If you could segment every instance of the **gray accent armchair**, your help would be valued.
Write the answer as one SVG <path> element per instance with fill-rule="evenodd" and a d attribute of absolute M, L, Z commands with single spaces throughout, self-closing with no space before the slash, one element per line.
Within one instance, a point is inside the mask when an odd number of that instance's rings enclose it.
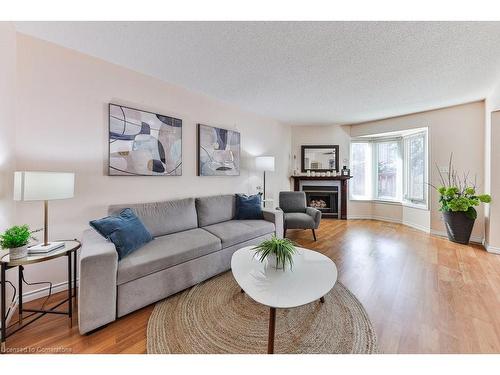
<path fill-rule="evenodd" d="M 286 229 L 311 229 L 313 234 L 314 239 L 316 242 L 316 236 L 315 231 L 319 226 L 322 214 L 321 211 L 311 207 L 307 207 L 306 202 L 306 197 L 305 192 L 300 191 L 298 192 L 280 192 L 279 197 L 279 207 L 284 213 L 284 237 L 286 237 Z"/>

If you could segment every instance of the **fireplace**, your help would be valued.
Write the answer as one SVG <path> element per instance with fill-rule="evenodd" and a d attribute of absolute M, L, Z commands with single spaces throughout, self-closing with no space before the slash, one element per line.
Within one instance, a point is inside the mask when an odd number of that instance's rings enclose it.
<path fill-rule="evenodd" d="M 321 211 L 325 216 L 334 217 L 339 217 L 338 203 L 339 199 L 339 195 L 338 186 L 310 185 L 303 185 L 302 188 L 306 195 L 307 206 L 315 208 Z"/>
<path fill-rule="evenodd" d="M 352 176 L 327 176 L 323 177 L 317 176 L 308 176 L 300 175 L 298 176 L 292 176 L 294 188 L 295 191 L 304 191 L 308 197 L 307 203 L 310 205 L 310 200 L 309 196 L 313 195 L 326 203 L 330 203 L 330 207 L 325 207 L 321 209 L 324 217 L 338 218 L 343 220 L 347 219 L 347 209 L 348 181 Z M 320 201 L 319 205 L 324 205 Z M 326 196 L 323 195 L 329 195 L 330 199 Z"/>

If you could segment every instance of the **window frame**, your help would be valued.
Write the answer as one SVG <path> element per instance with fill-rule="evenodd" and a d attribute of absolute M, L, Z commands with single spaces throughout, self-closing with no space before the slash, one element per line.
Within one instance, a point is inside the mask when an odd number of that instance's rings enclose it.
<path fill-rule="evenodd" d="M 352 194 L 354 189 L 349 189 L 349 199 L 353 201 L 370 201 L 389 204 L 396 204 L 423 209 L 428 209 L 429 205 L 429 187 L 427 183 L 429 170 L 428 164 L 430 158 L 428 141 L 429 143 L 428 128 L 423 126 L 422 128 L 412 129 L 396 134 L 394 132 L 364 137 L 352 138 L 350 144 L 350 157 L 349 164 L 352 165 L 352 145 L 355 143 L 369 143 L 371 151 L 370 160 L 367 164 L 371 170 L 367 174 L 370 179 L 369 183 L 371 187 L 368 192 L 369 196 L 365 197 L 356 196 Z M 398 142 L 399 160 L 399 167 L 398 195 L 396 199 L 378 198 L 378 143 L 394 142 Z M 409 140 L 412 138 L 424 135 L 424 200 L 407 199 L 407 192 L 409 188 Z"/>
<path fill-rule="evenodd" d="M 403 143 L 404 155 L 403 159 L 404 167 L 404 176 L 403 185 L 404 189 L 403 194 L 403 203 L 412 206 L 428 207 L 428 184 L 425 182 L 428 181 L 428 162 L 429 158 L 428 145 L 428 137 L 427 130 L 422 130 L 407 135 L 403 137 Z M 423 198 L 419 199 L 409 198 L 411 182 L 410 153 L 410 145 L 411 139 L 423 137 L 424 170 L 423 193 Z"/>
<path fill-rule="evenodd" d="M 372 168 L 373 160 L 373 144 L 368 140 L 361 140 L 357 141 L 350 141 L 349 160 L 349 166 L 352 175 L 353 150 L 352 143 L 360 143 L 368 145 L 367 155 L 369 156 L 369 160 L 366 161 L 366 165 L 369 170 L 365 174 L 365 192 L 367 195 L 363 196 L 353 195 L 354 189 L 349 189 L 349 196 L 350 200 L 367 201 L 372 200 L 373 196 L 373 172 Z"/>
<path fill-rule="evenodd" d="M 402 202 L 402 192 L 404 188 L 402 185 L 403 184 L 402 177 L 403 173 L 402 148 L 402 141 L 401 137 L 393 137 L 391 138 L 383 138 L 375 140 L 372 147 L 373 152 L 372 161 L 372 172 L 373 174 L 372 181 L 374 181 L 373 185 L 373 189 L 372 196 L 376 201 L 391 202 Z M 398 146 L 398 154 L 399 158 L 397 167 L 399 174 L 399 181 L 396 181 L 396 196 L 393 200 L 389 197 L 383 197 L 379 196 L 379 179 L 378 173 L 379 153 L 379 149 L 378 145 L 386 143 L 396 143 Z"/>

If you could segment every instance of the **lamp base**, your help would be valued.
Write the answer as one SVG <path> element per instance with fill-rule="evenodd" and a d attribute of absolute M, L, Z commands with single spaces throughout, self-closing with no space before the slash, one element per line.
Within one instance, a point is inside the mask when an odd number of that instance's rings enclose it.
<path fill-rule="evenodd" d="M 48 245 L 44 245 L 43 243 L 29 247 L 28 250 L 29 254 L 43 254 L 59 248 L 64 246 L 64 242 L 49 242 Z"/>

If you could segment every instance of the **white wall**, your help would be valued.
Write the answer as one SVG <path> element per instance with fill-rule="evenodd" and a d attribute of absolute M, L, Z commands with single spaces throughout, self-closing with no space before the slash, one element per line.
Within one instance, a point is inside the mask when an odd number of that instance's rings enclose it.
<path fill-rule="evenodd" d="M 18 33 L 17 44 L 17 80 L 18 90 L 16 144 L 17 170 L 72 171 L 76 173 L 75 199 L 49 202 L 50 238 L 80 238 L 82 231 L 88 227 L 88 221 L 105 215 L 108 204 L 142 202 L 225 193 L 256 193 L 255 187 L 261 183 L 261 174 L 254 171 L 254 156 L 266 154 L 276 156 L 276 172 L 267 174 L 267 193 L 276 199 L 278 191 L 289 188 L 290 129 L 274 120 L 255 115 L 207 97 L 95 58 L 30 37 Z M 117 103 L 177 117 L 183 119 L 183 175 L 178 177 L 107 176 L 108 124 L 108 102 Z M 197 122 L 241 131 L 242 151 L 242 168 L 240 177 L 196 177 L 196 126 Z M 65 280 L 65 264 L 63 260 L 41 264 L 27 270 L 28 278 L 49 279 L 57 283 Z M 17 222 L 29 224 L 34 227 L 42 226 L 42 206 L 40 202 L 16 202 Z"/>
<path fill-rule="evenodd" d="M 0 22 L 0 50 L 2 53 L 0 60 L 0 233 L 15 223 L 14 213 L 14 205 L 12 199 L 13 173 L 15 166 L 14 150 L 15 142 L 15 125 L 16 67 L 16 32 L 13 24 L 9 22 Z M 7 279 L 12 282 L 16 279 L 15 270 L 11 270 L 7 272 Z M 13 291 L 7 285 L 6 302 L 10 303 Z M 6 252 L 0 251 L 0 256 Z"/>
<path fill-rule="evenodd" d="M 13 223 L 14 210 L 12 198 L 12 182 L 14 166 L 15 124 L 15 106 L 16 60 L 16 33 L 13 24 L 8 22 L 0 22 L 0 49 L 2 52 L 2 57 L 0 60 L 0 164 L 0 232 L 4 230 Z"/>
<path fill-rule="evenodd" d="M 301 164 L 301 145 L 311 145 L 334 144 L 339 145 L 339 167 L 342 168 L 343 160 L 349 158 L 350 126 L 335 125 L 325 126 L 309 126 L 292 126 L 292 160 L 295 155 L 296 165 L 297 168 L 300 172 Z M 295 168 L 294 164 L 291 169 Z"/>
<path fill-rule="evenodd" d="M 292 145 L 294 152 L 299 152 L 296 157 L 300 158 L 300 145 L 313 143 L 326 144 L 340 144 L 341 160 L 349 157 L 349 143 L 351 138 L 366 135 L 425 127 L 429 128 L 429 151 L 430 183 L 437 183 L 438 179 L 435 165 L 447 166 L 450 153 L 454 152 L 454 161 L 457 169 L 466 171 L 470 170 L 472 174 L 476 173 L 478 182 L 482 183 L 484 176 L 484 101 L 472 103 L 402 116 L 347 126 L 334 125 L 320 127 L 297 126 L 292 127 Z M 405 207 L 399 204 L 387 204 L 376 202 L 348 201 L 348 217 L 381 219 L 404 223 L 411 226 L 438 234 L 444 234 L 445 230 L 438 207 L 438 195 L 431 188 L 430 203 L 430 210 L 425 210 L 409 207 Z M 483 207 L 479 207 L 478 216 L 472 236 L 475 241 L 481 241 L 484 236 L 484 220 Z"/>
<path fill-rule="evenodd" d="M 488 250 L 493 252 L 500 253 L 500 157 L 500 81 L 491 93 L 486 99 L 485 104 L 485 176 L 484 182 L 485 190 L 492 195 L 492 201 L 485 211 L 485 245 Z"/>
<path fill-rule="evenodd" d="M 478 183 L 484 180 L 484 101 L 461 105 L 386 119 L 353 125 L 351 129 L 351 136 L 355 137 L 363 135 L 425 127 L 429 129 L 429 172 L 430 183 L 438 184 L 438 173 L 435 166 L 447 166 L 450 155 L 453 151 L 455 167 L 460 171 L 470 171 L 472 175 L 476 174 Z M 441 234 L 445 232 L 442 216 L 438 209 L 438 194 L 430 188 L 430 228 L 432 232 Z M 478 217 L 472 235 L 475 240 L 481 240 L 484 236 L 484 222 L 483 205 L 478 210 Z"/>

